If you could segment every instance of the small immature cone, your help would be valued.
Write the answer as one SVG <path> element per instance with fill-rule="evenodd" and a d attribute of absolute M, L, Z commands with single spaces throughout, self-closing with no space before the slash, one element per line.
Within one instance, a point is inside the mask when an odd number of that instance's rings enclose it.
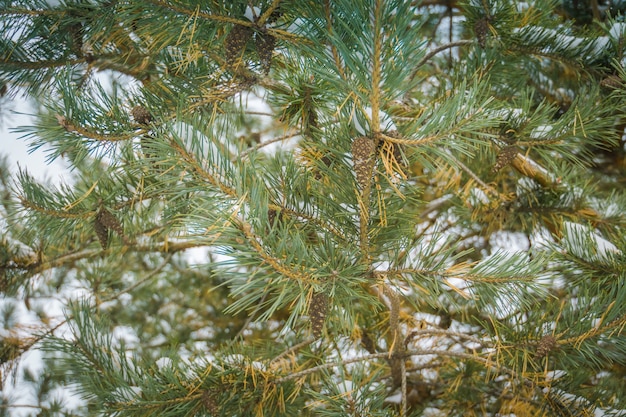
<path fill-rule="evenodd" d="M 128 244 L 128 240 L 123 231 L 122 225 L 112 213 L 105 208 L 101 208 L 98 212 L 94 224 L 94 228 L 101 244 L 105 250 L 108 245 L 108 231 L 112 230 L 121 237 L 126 244 Z"/>
<path fill-rule="evenodd" d="M 219 413 L 219 407 L 215 398 L 216 391 L 212 389 L 204 391 L 202 395 L 202 402 L 207 412 L 212 416 L 217 416 Z"/>
<path fill-rule="evenodd" d="M 227 36 L 224 44 L 226 61 L 231 66 L 235 64 L 238 58 L 242 55 L 247 43 L 251 38 L 254 32 L 251 27 L 235 24 Z"/>
<path fill-rule="evenodd" d="M 322 292 L 318 292 L 314 293 L 311 299 L 309 307 L 309 315 L 311 322 L 311 327 L 313 335 L 316 339 L 320 338 L 322 335 L 322 331 L 325 323 L 328 306 L 328 296 Z"/>
<path fill-rule="evenodd" d="M 107 228 L 112 230 L 120 236 L 124 236 L 123 228 L 120 222 L 115 217 L 111 212 L 104 208 L 103 208 L 98 211 L 97 217 L 98 221 Z"/>
<path fill-rule="evenodd" d="M 475 22 L 474 27 L 474 31 L 478 42 L 482 49 L 486 44 L 487 37 L 489 30 L 489 18 L 483 17 Z"/>
<path fill-rule="evenodd" d="M 375 149 L 374 141 L 367 137 L 361 136 L 354 139 L 352 145 L 352 155 L 354 168 L 358 185 L 363 189 L 370 183 L 373 170 L 373 156 Z"/>
<path fill-rule="evenodd" d="M 500 151 L 497 156 L 496 162 L 492 169 L 492 172 L 497 172 L 503 168 L 511 163 L 515 158 L 518 152 L 518 148 L 515 146 L 504 146 Z"/>
<path fill-rule="evenodd" d="M 602 87 L 606 88 L 610 90 L 617 90 L 623 88 L 624 86 L 622 79 L 619 76 L 615 75 L 609 75 L 601 80 L 600 85 Z"/>
<path fill-rule="evenodd" d="M 142 106 L 136 106 L 131 110 L 131 114 L 136 122 L 143 125 L 147 125 L 151 122 L 153 118 L 149 111 L 144 107 Z"/>
<path fill-rule="evenodd" d="M 109 235 L 108 234 L 108 228 L 101 223 L 98 216 L 97 215 L 94 221 L 94 229 L 97 237 L 103 249 L 106 249 L 108 246 Z"/>
<path fill-rule="evenodd" d="M 362 346 L 368 353 L 373 354 L 377 353 L 376 346 L 374 342 L 369 335 L 367 331 L 363 330 L 361 332 L 361 344 Z"/>
<path fill-rule="evenodd" d="M 555 337 L 551 335 L 545 335 L 539 342 L 537 349 L 535 353 L 535 358 L 540 359 L 544 357 L 556 347 L 557 342 Z"/>
<path fill-rule="evenodd" d="M 276 42 L 276 38 L 272 35 L 268 33 L 257 32 L 255 39 L 255 45 L 263 71 L 266 75 L 269 71 L 271 66 L 271 61 L 273 52 L 275 48 Z"/>

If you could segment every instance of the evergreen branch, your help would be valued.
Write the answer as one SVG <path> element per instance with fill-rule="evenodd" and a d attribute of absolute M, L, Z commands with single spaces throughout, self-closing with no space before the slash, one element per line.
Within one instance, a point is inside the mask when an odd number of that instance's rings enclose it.
<path fill-rule="evenodd" d="M 263 295 L 257 304 L 254 310 L 250 313 L 246 320 L 231 340 L 235 341 L 242 337 L 244 332 L 248 327 L 255 319 L 257 314 L 262 308 L 268 294 L 267 292 L 264 292 Z"/>
<path fill-rule="evenodd" d="M 381 87 L 381 72 L 382 36 L 382 9 L 383 7 L 382 0 L 375 0 L 373 15 L 373 49 L 370 98 L 371 114 L 370 127 L 375 139 L 375 145 L 379 145 L 377 135 L 381 131 L 380 120 L 380 102 L 382 98 L 380 89 Z"/>
<path fill-rule="evenodd" d="M 371 260 L 369 245 L 369 210 L 370 204 L 371 182 L 370 180 L 359 194 L 359 189 L 355 189 L 357 199 L 359 206 L 359 245 L 364 262 L 369 264 Z"/>
<path fill-rule="evenodd" d="M 179 144 L 172 140 L 171 145 L 172 149 L 178 153 L 181 157 L 193 170 L 197 175 L 222 191 L 226 195 L 232 197 L 236 197 L 237 193 L 235 189 L 226 185 L 204 169 L 194 156 Z"/>
<path fill-rule="evenodd" d="M 0 16 L 16 15 L 29 16 L 47 16 L 62 15 L 66 12 L 56 9 L 44 10 L 40 10 L 20 8 L 12 8 L 0 10 Z"/>
<path fill-rule="evenodd" d="M 29 62 L 25 61 L 18 61 L 7 59 L 2 59 L 2 65 L 7 68 L 2 70 L 11 70 L 13 71 L 23 69 L 28 70 L 32 70 L 50 68 L 54 68 L 78 65 L 86 62 L 85 58 L 78 58 L 76 59 L 66 59 L 54 60 L 32 61 Z"/>
<path fill-rule="evenodd" d="M 164 258 L 160 265 L 150 271 L 146 276 L 139 280 L 138 280 L 131 285 L 104 299 L 100 302 L 109 302 L 118 299 L 122 295 L 131 292 L 145 283 L 152 279 L 165 268 L 172 258 L 175 252 L 167 252 L 167 254 Z M 184 250 L 189 248 L 185 248 Z"/>
<path fill-rule="evenodd" d="M 293 280 L 306 282 L 311 280 L 312 275 L 310 272 L 306 272 L 293 269 L 288 266 L 285 266 L 281 260 L 272 256 L 263 248 L 259 242 L 259 238 L 252 232 L 250 224 L 245 222 L 240 222 L 240 228 L 246 238 L 263 262 L 271 266 L 279 274 Z"/>
<path fill-rule="evenodd" d="M 311 216 L 305 213 L 300 212 L 284 206 L 270 203 L 267 208 L 283 212 L 295 218 L 299 218 L 307 221 L 320 227 L 321 229 L 329 231 L 335 236 L 345 242 L 347 239 L 346 235 L 341 232 L 341 230 L 334 226 L 330 223 L 326 222 L 319 218 Z"/>
<path fill-rule="evenodd" d="M 104 302 L 109 302 L 119 298 L 123 294 L 128 293 L 132 291 L 156 276 L 170 261 L 172 257 L 172 253 L 170 253 L 164 259 L 161 264 L 152 270 L 142 279 L 112 295 L 101 301 Z M 55 332 L 69 321 L 73 319 L 73 315 L 69 315 L 64 319 L 59 321 L 57 324 L 41 333 L 30 338 L 27 344 L 23 345 L 23 351 L 19 354 L 22 355 L 34 347 L 38 343 L 55 333 Z M 99 306 L 95 305 L 90 308 L 95 309 Z M 40 273 L 44 271 L 39 271 L 36 273 Z"/>
<path fill-rule="evenodd" d="M 576 57 L 575 55 L 572 57 L 568 57 L 558 53 L 550 53 L 539 47 L 537 48 L 525 45 L 516 45 L 510 50 L 529 56 L 534 56 L 538 58 L 543 58 L 557 62 L 568 66 L 576 69 L 580 71 L 584 70 L 583 63 L 576 59 L 581 57 L 580 56 Z"/>
<path fill-rule="evenodd" d="M 400 360 L 401 374 L 401 411 L 400 416 L 407 416 L 407 375 L 406 364 L 405 360 Z"/>
<path fill-rule="evenodd" d="M 571 338 L 557 340 L 558 345 L 567 345 L 571 344 L 578 347 L 587 340 L 598 336 L 614 329 L 619 329 L 617 334 L 621 334 L 626 325 L 626 314 L 613 320 L 605 325 L 602 325 L 604 318 L 615 304 L 614 300 L 609 307 L 605 311 L 603 315 L 597 324 L 586 332 L 577 336 L 569 337 Z"/>
<path fill-rule="evenodd" d="M 394 137 L 386 135 L 382 132 L 381 135 L 385 140 L 395 144 L 415 146 L 422 145 L 440 140 L 447 135 L 446 133 L 442 133 L 428 136 L 417 139 L 406 138 L 400 137 Z"/>
<path fill-rule="evenodd" d="M 160 0 L 148 0 L 146 1 L 152 4 L 190 17 L 199 17 L 203 19 L 223 23 L 227 23 L 254 28 L 259 28 L 259 22 L 252 22 L 246 19 L 239 19 L 227 16 L 214 14 L 209 14 L 199 11 L 199 8 L 195 10 L 188 9 L 179 5 L 170 4 Z M 283 30 L 271 28 L 266 28 L 267 32 L 282 39 L 288 39 L 302 41 L 310 43 L 310 41 L 290 32 Z M 281 2 L 278 0 L 274 0 L 278 4 Z"/>
<path fill-rule="evenodd" d="M 130 140 L 142 134 L 148 132 L 144 129 L 121 136 L 113 136 L 96 132 L 88 129 L 81 126 L 77 126 L 70 121 L 64 116 L 57 114 L 56 117 L 59 124 L 61 126 L 68 132 L 77 134 L 92 140 L 100 142 L 112 142 Z"/>
<path fill-rule="evenodd" d="M 84 249 L 79 251 L 67 254 L 60 255 L 59 257 L 40 263 L 35 263 L 28 269 L 30 275 L 36 275 L 48 270 L 66 265 L 72 265 L 81 260 L 99 256 L 103 253 L 103 249 Z M 194 248 L 207 247 L 207 243 L 185 242 L 173 242 L 165 241 L 158 245 L 138 245 L 136 244 L 132 246 L 132 251 L 140 253 L 149 253 L 154 252 L 168 254 L 172 254 Z"/>
<path fill-rule="evenodd" d="M 70 212 L 51 209 L 40 206 L 21 195 L 17 195 L 20 202 L 25 208 L 32 210 L 39 213 L 43 215 L 57 218 L 70 219 L 84 219 L 95 216 L 95 211 L 84 212 L 80 213 L 72 213 Z"/>
<path fill-rule="evenodd" d="M 194 157 L 185 149 L 180 146 L 175 144 L 174 147 L 184 160 L 192 166 L 196 172 L 206 179 L 212 184 L 219 187 L 225 194 L 232 197 L 236 196 L 236 191 L 215 179 L 211 174 L 204 170 Z M 332 231 L 335 235 L 340 237 L 345 240 L 345 237 L 335 228 L 328 224 L 320 222 L 320 220 L 286 207 L 270 204 L 269 207 L 276 210 L 283 210 L 287 213 L 313 222 L 328 230 Z M 238 156 L 241 158 L 243 156 L 250 154 L 245 152 L 244 152 Z M 270 141 L 260 144 L 258 145 L 268 144 Z M 279 139 L 283 140 L 287 137 L 284 136 Z M 230 160 L 236 160 L 234 157 Z"/>
<path fill-rule="evenodd" d="M 259 81 L 253 72 L 243 69 L 238 69 L 238 77 L 231 81 L 218 86 L 210 84 L 208 87 L 208 93 L 205 98 L 189 104 L 188 108 L 183 110 L 183 114 L 191 114 L 193 110 L 201 108 L 208 105 L 223 102 L 237 94 L 242 92 L 253 85 L 258 82 L 261 86 L 265 85 Z M 176 113 L 172 113 L 171 119 L 175 118 Z"/>
<path fill-rule="evenodd" d="M 346 79 L 345 73 L 341 61 L 340 56 L 338 52 L 337 47 L 333 42 L 330 46 L 336 68 L 339 74 L 342 79 Z M 331 4 L 331 0 L 325 0 L 325 15 L 327 26 L 328 35 L 331 36 L 333 35 L 333 25 L 331 11 L 332 9 Z"/>
<path fill-rule="evenodd" d="M 542 166 L 528 157 L 521 154 L 522 153 L 517 153 L 511 164 L 519 173 L 536 181 L 543 186 L 549 188 L 554 188 L 560 185 L 560 179 L 556 177 Z"/>
<path fill-rule="evenodd" d="M 28 408 L 44 410 L 50 410 L 40 405 L 26 404 L 0 404 L 0 409 L 22 408 Z"/>
<path fill-rule="evenodd" d="M 290 354 L 299 350 L 309 345 L 317 340 L 316 338 L 310 338 L 299 343 L 282 352 L 278 355 L 273 358 L 269 361 L 268 367 L 278 362 L 283 358 Z"/>
<path fill-rule="evenodd" d="M 575 414 L 592 410 L 614 412 L 623 402 L 621 351 L 626 320 L 621 304 L 622 288 L 610 279 L 620 279 L 625 199 L 615 187 L 623 182 L 619 111 L 624 108 L 623 25 L 610 18 L 602 25 L 584 27 L 555 11 L 555 0 L 538 0 L 523 11 L 510 1 L 366 0 L 200 2 L 185 0 L 62 2 L 50 7 L 45 0 L 14 0 L 0 12 L 7 33 L 1 36 L 0 98 L 21 88 L 41 103 L 38 120 L 24 129 L 34 150 L 52 146 L 52 157 L 68 156 L 76 180 L 56 189 L 21 170 L 16 190 L 0 166 L 6 228 L 0 250 L 0 284 L 36 313 L 45 297 L 60 293 L 59 304 L 79 280 L 91 302 L 70 310 L 62 327 L 42 309 L 41 323 L 32 329 L 16 324 L 10 298 L 0 312 L 0 327 L 21 332 L 47 333 L 51 343 L 33 345 L 30 337 L 0 338 L 0 357 L 21 344 L 32 351 L 42 345 L 52 356 L 41 374 L 26 374 L 17 383 L 33 384 L 42 412 L 74 413 L 66 404 L 47 409 L 51 390 L 74 383 L 87 406 L 74 412 L 138 416 L 298 414 L 350 415 L 415 414 L 432 407 L 455 416 L 474 411 L 490 416 L 515 412 Z M 271 138 L 247 148 L 234 135 L 254 131 Z M 93 78 L 97 70 L 117 78 L 110 90 Z M 542 223 L 555 237 L 536 249 L 544 230 Z M 597 0 L 592 0 L 586 18 L 597 17 Z M 257 99 L 277 111 L 256 111 Z M 587 227 L 575 234 L 565 221 Z M 362 350 L 355 358 L 353 342 L 359 337 Z M 390 405 L 388 395 L 400 392 L 398 404 Z M 465 27 L 471 38 L 453 40 Z M 100 320 L 99 304 L 113 320 Z M 251 102 L 245 93 L 262 89 Z M 187 263 L 187 248 L 198 248 Z M 305 335 L 308 323 L 317 341 Z M 105 248 L 114 231 L 114 248 Z M 606 65 L 615 53 L 615 68 Z"/>
<path fill-rule="evenodd" d="M 265 22 L 269 19 L 274 11 L 279 7 L 282 0 L 273 0 L 272 2 L 259 18 L 257 22 L 258 26 L 264 26 Z"/>
<path fill-rule="evenodd" d="M 160 0 L 147 0 L 147 2 L 159 7 L 173 11 L 193 18 L 198 17 L 209 20 L 225 23 L 230 23 L 243 26 L 254 27 L 254 23 L 248 20 L 242 20 L 226 16 L 213 14 L 208 14 L 200 11 L 198 6 L 196 10 L 189 9 L 179 5 L 165 2 Z"/>
<path fill-rule="evenodd" d="M 404 341 L 404 345 L 407 346 L 411 339 L 421 336 L 430 336 L 434 335 L 441 336 L 445 336 L 450 338 L 454 338 L 463 339 L 470 342 L 475 343 L 480 346 L 485 347 L 492 347 L 492 343 L 491 343 L 486 340 L 477 338 L 477 337 L 462 333 L 445 329 L 425 329 L 421 330 L 415 330 L 410 332 L 407 336 Z"/>
<path fill-rule="evenodd" d="M 135 54 L 126 54 L 123 62 L 117 62 L 114 60 L 109 60 L 107 55 L 97 56 L 90 56 L 84 60 L 89 63 L 89 68 L 94 67 L 98 68 L 100 70 L 112 70 L 127 75 L 140 81 L 145 81 L 146 75 L 147 75 L 146 71 L 149 67 L 151 63 L 150 61 L 151 55 Z M 113 57 L 119 59 L 118 55 Z"/>
<path fill-rule="evenodd" d="M 483 189 L 490 193 L 501 201 L 505 201 L 508 199 L 499 193 L 496 189 L 488 185 L 482 181 L 482 179 L 469 168 L 459 160 L 447 149 L 447 156 L 473 179 L 479 184 L 483 187 Z"/>

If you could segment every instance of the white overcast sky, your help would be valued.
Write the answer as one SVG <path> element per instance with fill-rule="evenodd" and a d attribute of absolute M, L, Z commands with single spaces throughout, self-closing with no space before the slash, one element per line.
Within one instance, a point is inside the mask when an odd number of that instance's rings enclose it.
<path fill-rule="evenodd" d="M 46 148 L 40 148 L 29 153 L 29 148 L 30 138 L 19 138 L 24 135 L 13 131 L 16 127 L 32 125 L 33 118 L 27 115 L 33 113 L 33 110 L 25 100 L 19 97 L 12 99 L 5 97 L 0 103 L 2 107 L 2 117 L 0 123 L 0 153 L 9 157 L 11 173 L 16 173 L 19 167 L 26 170 L 36 178 L 41 180 L 48 179 L 55 183 L 62 182 L 64 178 L 67 178 L 67 171 L 62 161 L 58 160 L 51 163 L 46 162 L 47 159 Z"/>

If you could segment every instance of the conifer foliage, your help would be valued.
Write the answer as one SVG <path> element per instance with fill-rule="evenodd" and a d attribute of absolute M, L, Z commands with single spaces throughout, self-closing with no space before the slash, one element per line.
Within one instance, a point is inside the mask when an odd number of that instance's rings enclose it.
<path fill-rule="evenodd" d="M 18 129 L 30 146 L 66 163 L 72 169 L 62 185 L 35 180 L 30 166 L 8 175 L 5 161 L 1 173 L 0 287 L 2 291 L 0 346 L 3 380 L 1 415 L 232 416 L 553 416 L 616 415 L 626 412 L 626 193 L 624 36 L 626 31 L 617 2 L 530 0 L 411 1 L 407 0 L 218 0 L 1 0 L 0 77 L 3 112 L 12 98 L 27 97 L 33 102 L 34 121 Z M 33 366 L 31 352 L 42 352 L 43 366 Z"/>

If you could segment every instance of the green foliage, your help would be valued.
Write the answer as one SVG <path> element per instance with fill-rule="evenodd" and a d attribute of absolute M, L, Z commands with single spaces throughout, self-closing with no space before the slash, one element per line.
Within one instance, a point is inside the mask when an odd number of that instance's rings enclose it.
<path fill-rule="evenodd" d="M 29 168 L 9 175 L 4 160 L 0 172 L 0 286 L 5 298 L 2 308 L 2 373 L 16 373 L 13 388 L 31 386 L 36 395 L 28 405 L 42 415 L 183 416 L 469 416 L 473 415 L 562 416 L 624 412 L 625 339 L 626 219 L 624 128 L 625 76 L 622 18 L 594 2 L 484 0 L 412 2 L 407 0 L 243 1 L 150 0 L 41 2 L 6 0 L 0 10 L 0 83 L 12 97 L 21 92 L 38 103 L 33 124 L 16 129 L 32 148 L 69 163 L 71 175 L 59 185 L 38 181 Z M 29 350 L 45 353 L 41 373 L 19 363 Z M 36 325 L 21 325 L 19 309 L 36 314 Z M 1 413 L 24 406 L 7 395 Z M 70 392 L 78 406 L 53 395 Z"/>

